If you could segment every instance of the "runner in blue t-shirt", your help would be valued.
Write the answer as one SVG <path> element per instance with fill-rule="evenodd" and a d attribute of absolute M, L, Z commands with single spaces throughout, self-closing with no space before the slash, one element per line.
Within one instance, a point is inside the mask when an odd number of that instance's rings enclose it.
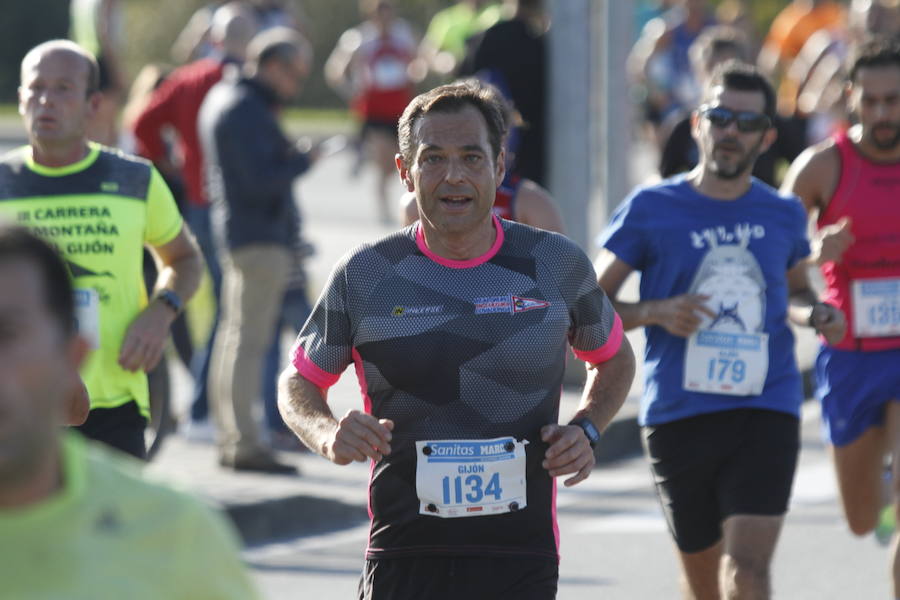
<path fill-rule="evenodd" d="M 756 158 L 774 142 L 774 94 L 768 82 L 751 67 L 731 60 L 718 68 L 708 83 L 703 104 L 692 116 L 692 132 L 700 150 L 700 164 L 688 173 L 634 192 L 618 209 L 601 240 L 605 249 L 598 260 L 599 284 L 614 299 L 629 273 L 641 271 L 640 300 L 635 303 L 613 301 L 626 329 L 644 326 L 647 338 L 644 367 L 645 389 L 640 418 L 645 448 L 651 462 L 658 493 L 680 554 L 684 577 L 694 597 L 768 597 L 770 584 L 768 568 L 787 507 L 799 448 L 798 410 L 802 399 L 801 379 L 793 356 L 794 338 L 786 320 L 812 326 L 829 338 L 843 336 L 843 313 L 828 305 L 818 304 L 809 286 L 804 259 L 809 253 L 804 210 L 796 198 L 782 196 L 750 175 Z"/>

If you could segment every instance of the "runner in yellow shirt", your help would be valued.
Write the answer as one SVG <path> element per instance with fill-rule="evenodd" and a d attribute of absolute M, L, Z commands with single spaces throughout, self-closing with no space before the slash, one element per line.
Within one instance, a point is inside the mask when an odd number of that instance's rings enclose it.
<path fill-rule="evenodd" d="M 67 261 L 76 289 L 79 330 L 92 346 L 82 372 L 91 400 L 91 410 L 82 432 L 140 458 L 145 454 L 143 434 L 149 412 L 146 374 L 160 360 L 170 325 L 198 285 L 203 263 L 198 249 L 162 179 L 148 162 L 87 142 L 84 126 L 98 103 L 96 60 L 73 42 L 58 40 L 36 46 L 22 61 L 19 109 L 31 143 L 0 158 L 0 215 L 9 216 L 56 245 Z M 148 244 L 161 266 L 150 302 L 142 281 L 142 247 Z"/>

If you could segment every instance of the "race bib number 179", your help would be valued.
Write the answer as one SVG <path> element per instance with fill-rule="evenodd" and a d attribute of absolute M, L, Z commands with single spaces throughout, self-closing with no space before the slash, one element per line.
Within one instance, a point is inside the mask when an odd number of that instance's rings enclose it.
<path fill-rule="evenodd" d="M 755 395 L 762 393 L 768 370 L 768 334 L 761 333 L 749 334 L 721 332 L 706 330 L 700 330 L 689 338 L 685 357 L 683 389 L 690 391 L 740 396 Z"/>

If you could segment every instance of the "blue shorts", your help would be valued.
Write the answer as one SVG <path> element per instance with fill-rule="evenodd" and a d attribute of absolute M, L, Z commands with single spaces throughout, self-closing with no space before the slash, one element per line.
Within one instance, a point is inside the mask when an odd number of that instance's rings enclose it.
<path fill-rule="evenodd" d="M 824 346 L 820 350 L 815 363 L 816 385 L 816 397 L 821 402 L 824 433 L 834 446 L 844 446 L 854 441 L 870 427 L 884 425 L 886 403 L 890 401 L 900 401 L 900 349 L 870 352 L 840 350 Z"/>

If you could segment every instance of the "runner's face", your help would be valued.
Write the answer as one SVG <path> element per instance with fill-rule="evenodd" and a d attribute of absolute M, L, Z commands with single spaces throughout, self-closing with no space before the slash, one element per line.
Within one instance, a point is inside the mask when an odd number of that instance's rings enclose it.
<path fill-rule="evenodd" d="M 88 67 L 84 58 L 68 50 L 58 49 L 49 51 L 23 65 L 19 93 L 19 109 L 32 142 L 69 143 L 83 143 L 85 125 L 96 107 L 96 94 L 87 95 Z"/>
<path fill-rule="evenodd" d="M 723 179 L 735 179 L 751 171 L 758 156 L 768 148 L 774 140 L 774 130 L 740 132 L 735 121 L 723 127 L 718 127 L 701 115 L 696 115 L 693 125 L 693 134 L 700 150 L 701 160 L 706 170 Z M 766 104 L 762 92 L 733 90 L 719 86 L 712 91 L 706 102 L 706 106 L 726 108 L 736 113 L 745 112 L 762 113 Z"/>
<path fill-rule="evenodd" d="M 67 340 L 57 319 L 47 307 L 43 282 L 34 263 L 24 258 L 0 259 L 0 487 L 26 477 L 37 460 L 53 447 L 53 440 L 62 424 L 65 402 L 78 380 L 78 360 L 75 340 Z"/>
<path fill-rule="evenodd" d="M 857 114 L 863 130 L 863 138 L 879 150 L 894 150 L 900 143 L 900 66 L 880 66 L 860 69 L 857 73 L 855 82 L 849 88 L 849 107 Z"/>
<path fill-rule="evenodd" d="M 489 140 L 487 124 L 480 111 L 473 106 L 465 106 L 462 110 L 455 112 L 433 112 L 422 117 L 416 125 L 417 145 L 412 165 L 407 169 L 401 166 L 401 174 L 409 191 L 416 193 L 418 208 L 424 224 L 439 233 L 456 234 L 473 231 L 489 220 L 497 189 L 504 175 L 503 153 L 495 160 Z"/>

